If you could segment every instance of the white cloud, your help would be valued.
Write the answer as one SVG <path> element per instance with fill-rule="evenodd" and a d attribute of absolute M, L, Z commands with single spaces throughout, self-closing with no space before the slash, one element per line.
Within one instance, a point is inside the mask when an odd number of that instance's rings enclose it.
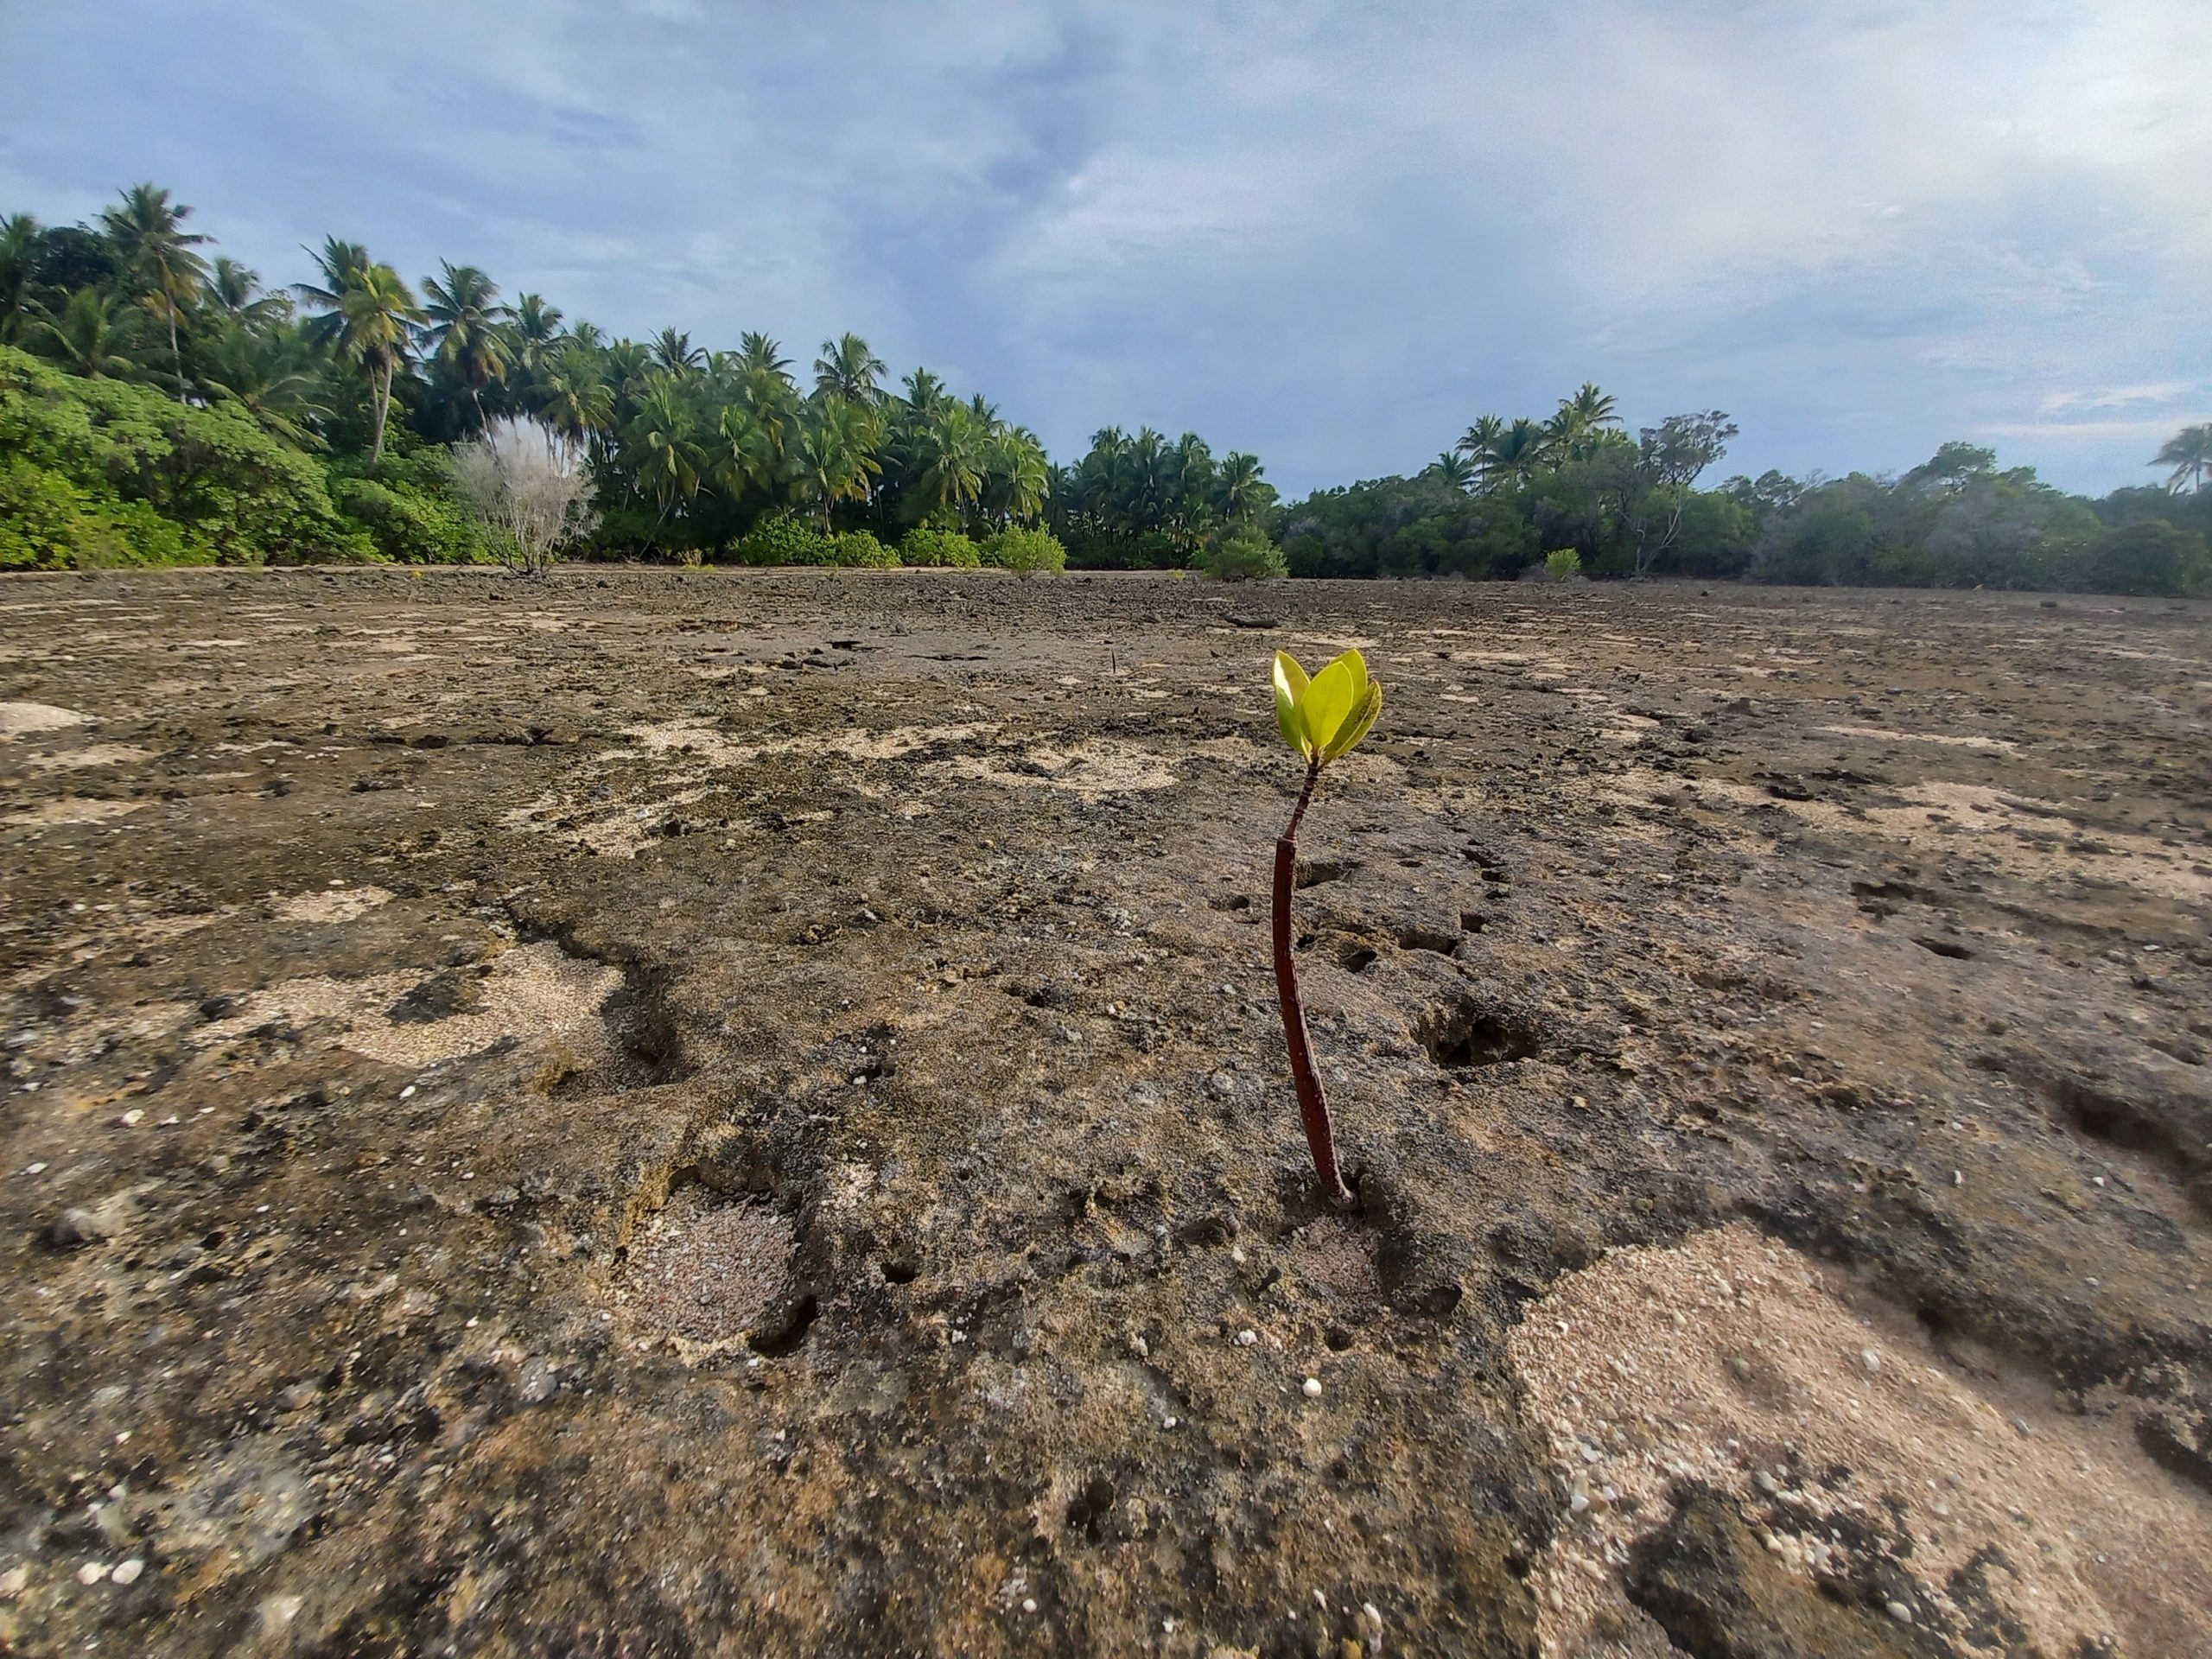
<path fill-rule="evenodd" d="M 2134 444 L 2177 365 L 2212 356 L 2212 105 L 2198 83 L 2212 54 L 2212 7 L 2201 0 L 1573 0 L 1521 9 L 1294 0 L 1263 10 L 1190 0 L 823 0 L 814 5 L 393 0 L 376 29 L 339 29 L 321 10 L 243 0 L 191 10 L 124 0 L 99 13 L 56 7 L 7 23 L 18 116 L 0 142 L 0 203 L 74 218 L 124 181 L 158 171 L 230 245 L 282 280 L 326 229 L 362 238 L 414 273 L 464 258 L 620 332 L 674 324 L 715 343 L 765 327 L 803 361 L 823 334 L 856 327 L 899 368 L 918 359 L 989 393 L 1064 449 L 1108 421 L 1200 426 L 1221 446 L 1258 447 L 1294 485 L 1418 465 L 1483 408 L 1536 410 L 1586 377 L 1621 393 L 1633 421 L 1718 402 L 1745 425 L 1735 465 L 1904 466 L 1961 431 L 2004 435 L 2084 485 L 2133 477 Z"/>

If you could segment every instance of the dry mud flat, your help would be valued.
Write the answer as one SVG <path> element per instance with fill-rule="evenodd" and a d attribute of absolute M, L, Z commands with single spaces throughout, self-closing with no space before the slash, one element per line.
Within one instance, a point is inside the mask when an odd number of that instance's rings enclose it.
<path fill-rule="evenodd" d="M 2202 607 L 2066 598 L 1327 585 L 1232 591 L 1154 580 L 573 571 L 539 584 L 474 574 L 195 574 L 0 585 L 0 1650 L 30 1655 L 1218 1655 L 2187 1656 L 2212 1652 L 2212 619 Z M 1357 643 L 1390 691 L 1378 736 L 1328 779 L 1302 841 L 1305 987 L 1365 1213 L 1317 1213 L 1287 1084 L 1265 952 L 1266 867 L 1295 771 L 1272 734 L 1265 657 Z"/>

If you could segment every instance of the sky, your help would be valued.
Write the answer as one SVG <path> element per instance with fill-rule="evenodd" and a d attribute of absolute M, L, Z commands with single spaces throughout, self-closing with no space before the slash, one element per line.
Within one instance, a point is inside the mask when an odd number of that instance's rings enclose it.
<path fill-rule="evenodd" d="M 417 279 L 448 258 L 632 337 L 672 324 L 715 347 L 762 328 L 804 367 L 826 334 L 857 330 L 898 374 L 922 363 L 1072 458 L 1104 424 L 1199 431 L 1215 448 L 1254 450 L 1285 494 L 1422 467 L 1482 413 L 1543 415 L 1586 379 L 1615 393 L 1630 429 L 1683 410 L 1725 409 L 1742 429 L 1719 473 L 1901 471 L 1961 438 L 2076 491 L 2152 481 L 2157 447 L 2212 404 L 2212 0 L 1549 0 L 1548 3 L 1175 0 L 542 0 L 334 8 L 286 0 L 0 0 L 0 210 L 74 222 L 141 178 L 168 185 L 225 251 L 281 283 L 310 274 L 302 245 L 339 233 Z"/>

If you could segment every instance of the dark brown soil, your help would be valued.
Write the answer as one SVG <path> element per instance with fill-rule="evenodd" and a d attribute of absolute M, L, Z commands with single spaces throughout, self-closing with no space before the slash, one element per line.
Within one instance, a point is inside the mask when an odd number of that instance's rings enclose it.
<path fill-rule="evenodd" d="M 474 573 L 207 574 L 11 580 L 0 606 L 0 1652 L 296 1655 L 1400 1654 L 2134 1653 L 2212 1651 L 2212 612 L 2161 602 L 2004 596 L 1318 584 L 1230 590 L 1157 579 L 575 570 L 542 582 Z M 1268 861 L 1298 778 L 1268 707 L 1268 652 L 1319 658 L 1362 645 L 1389 696 L 1377 736 L 1326 777 L 1302 836 L 1299 923 L 1307 1010 L 1365 1213 L 1325 1215 L 1306 1167 L 1268 971 Z M 2076 1517 L 2042 1466 L 2159 1517 L 2146 1542 Z"/>

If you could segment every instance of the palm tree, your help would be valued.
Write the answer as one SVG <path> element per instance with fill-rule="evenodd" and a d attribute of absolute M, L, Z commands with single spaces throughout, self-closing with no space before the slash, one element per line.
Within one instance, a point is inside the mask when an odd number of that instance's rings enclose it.
<path fill-rule="evenodd" d="M 569 342 L 592 351 L 603 351 L 607 345 L 604 333 L 596 324 L 586 320 L 576 323 L 569 329 L 567 338 Z"/>
<path fill-rule="evenodd" d="M 634 474 L 639 487 L 650 493 L 659 507 L 659 521 L 664 522 L 677 505 L 696 495 L 700 481 L 700 455 L 691 415 L 671 374 L 655 370 L 645 381 L 637 401 L 637 410 L 624 433 L 626 442 L 634 453 Z"/>
<path fill-rule="evenodd" d="M 652 346 L 652 355 L 656 364 L 666 373 L 679 378 L 688 372 L 706 367 L 708 357 L 704 349 L 692 346 L 688 333 L 666 327 L 656 336 Z"/>
<path fill-rule="evenodd" d="M 1216 482 L 1223 517 L 1233 523 L 1242 521 L 1255 512 L 1261 505 L 1262 491 L 1272 499 L 1273 488 L 1262 483 L 1263 467 L 1255 454 L 1234 450 L 1224 458 Z"/>
<path fill-rule="evenodd" d="M 863 339 L 849 331 L 836 340 L 824 340 L 814 365 L 817 378 L 816 390 L 818 396 L 836 397 L 849 404 L 866 404 L 874 402 L 880 376 L 888 372 L 884 363 L 872 353 Z"/>
<path fill-rule="evenodd" d="M 0 345 L 15 343 L 32 320 L 30 313 L 32 288 L 42 257 L 44 233 L 37 220 L 30 214 L 19 213 L 0 219 Z"/>
<path fill-rule="evenodd" d="M 772 376 L 785 377 L 789 368 L 789 362 L 780 355 L 780 344 L 760 331 L 745 331 L 741 337 L 739 367 L 741 372 L 762 372 Z"/>
<path fill-rule="evenodd" d="M 564 315 L 536 293 L 520 295 L 503 330 L 516 402 L 526 411 L 536 414 L 541 401 L 539 372 L 562 344 L 561 326 Z"/>
<path fill-rule="evenodd" d="M 1001 429 L 990 450 L 990 486 L 995 506 L 1004 519 L 1025 523 L 1033 519 L 1043 506 L 1050 485 L 1050 464 L 1039 440 L 1025 428 L 1013 427 Z"/>
<path fill-rule="evenodd" d="M 1544 426 L 1527 417 L 1518 417 L 1500 431 L 1475 459 L 1484 488 L 1523 481 L 1549 463 L 1554 453 L 1552 441 Z"/>
<path fill-rule="evenodd" d="M 288 319 L 291 303 L 286 296 L 266 293 L 262 289 L 258 272 L 226 256 L 216 256 L 203 288 L 202 305 L 239 325 L 257 328 Z"/>
<path fill-rule="evenodd" d="M 948 401 L 950 395 L 941 379 L 925 368 L 917 366 L 901 383 L 906 391 L 905 404 L 913 416 L 926 419 Z"/>
<path fill-rule="evenodd" d="M 322 285 L 302 284 L 296 291 L 308 305 L 321 313 L 309 327 L 309 336 L 327 345 L 340 361 L 352 366 L 366 382 L 371 397 L 372 426 L 372 467 L 380 461 L 394 373 L 407 357 L 412 330 L 424 322 L 427 316 L 402 278 L 391 266 L 372 262 L 362 247 L 332 238 L 317 258 L 324 280 Z"/>
<path fill-rule="evenodd" d="M 1497 416 L 1485 414 L 1469 427 L 1453 447 L 1479 464 L 1481 458 L 1506 429 L 1506 423 Z"/>
<path fill-rule="evenodd" d="M 1604 392 L 1593 383 L 1586 381 L 1573 397 L 1562 401 L 1561 408 L 1573 410 L 1578 431 L 1593 432 L 1608 428 L 1618 428 L 1622 423 L 1617 414 L 1617 398 Z"/>
<path fill-rule="evenodd" d="M 234 321 L 217 340 L 201 379 L 205 390 L 217 401 L 236 403 L 267 432 L 302 448 L 320 449 L 325 446 L 315 426 L 330 415 L 314 359 L 297 327 L 281 322 L 258 331 Z"/>
<path fill-rule="evenodd" d="M 2151 465 L 2173 468 L 2167 488 L 2179 493 L 2183 479 L 2189 480 L 2191 491 L 2203 490 L 2207 471 L 2212 471 L 2212 423 L 2190 425 L 2163 446 Z"/>
<path fill-rule="evenodd" d="M 509 359 L 504 324 L 514 315 L 498 301 L 499 288 L 479 268 L 442 263 L 442 277 L 424 279 L 425 312 L 429 326 L 423 332 L 436 359 L 447 365 L 466 388 L 475 419 L 461 429 L 464 438 L 483 432 L 487 423 L 481 395 L 487 384 L 505 381 Z"/>
<path fill-rule="evenodd" d="M 180 320 L 196 299 L 209 271 L 206 260 L 194 250 L 209 238 L 182 228 L 193 208 L 172 202 L 168 190 L 146 182 L 125 189 L 117 205 L 102 212 L 101 223 L 124 272 L 150 315 L 167 327 L 180 403 L 186 398 L 186 378 L 180 340 Z"/>
<path fill-rule="evenodd" d="M 88 286 L 73 291 L 61 313 L 40 315 L 32 339 L 33 347 L 76 374 L 91 379 L 137 378 L 143 370 L 136 354 L 137 343 L 131 314 L 120 308 L 116 300 L 100 289 Z"/>
<path fill-rule="evenodd" d="M 772 493 L 783 474 L 784 460 L 780 434 L 769 429 L 746 404 L 734 401 L 722 405 L 717 414 L 715 432 L 709 441 L 709 473 L 715 485 L 734 501 L 741 501 L 756 488 Z"/>
<path fill-rule="evenodd" d="M 613 395 L 601 375 L 594 353 L 572 340 L 565 344 L 540 367 L 536 385 L 537 417 L 564 443 L 572 456 L 594 435 L 605 432 L 613 421 Z"/>
<path fill-rule="evenodd" d="M 921 465 L 917 481 L 923 498 L 938 507 L 950 508 L 965 518 L 967 511 L 980 499 L 988 458 L 988 435 L 968 405 L 948 402 L 917 435 Z"/>
<path fill-rule="evenodd" d="M 1477 468 L 1467 457 L 1455 449 L 1442 452 L 1426 471 L 1460 493 L 1469 493 L 1477 479 Z"/>
<path fill-rule="evenodd" d="M 823 397 L 810 404 L 810 417 L 803 423 L 790 458 L 797 499 L 817 510 L 824 532 L 830 528 L 832 510 L 842 499 L 865 500 L 871 479 L 882 470 L 874 451 L 878 428 L 864 408 L 834 397 Z"/>

